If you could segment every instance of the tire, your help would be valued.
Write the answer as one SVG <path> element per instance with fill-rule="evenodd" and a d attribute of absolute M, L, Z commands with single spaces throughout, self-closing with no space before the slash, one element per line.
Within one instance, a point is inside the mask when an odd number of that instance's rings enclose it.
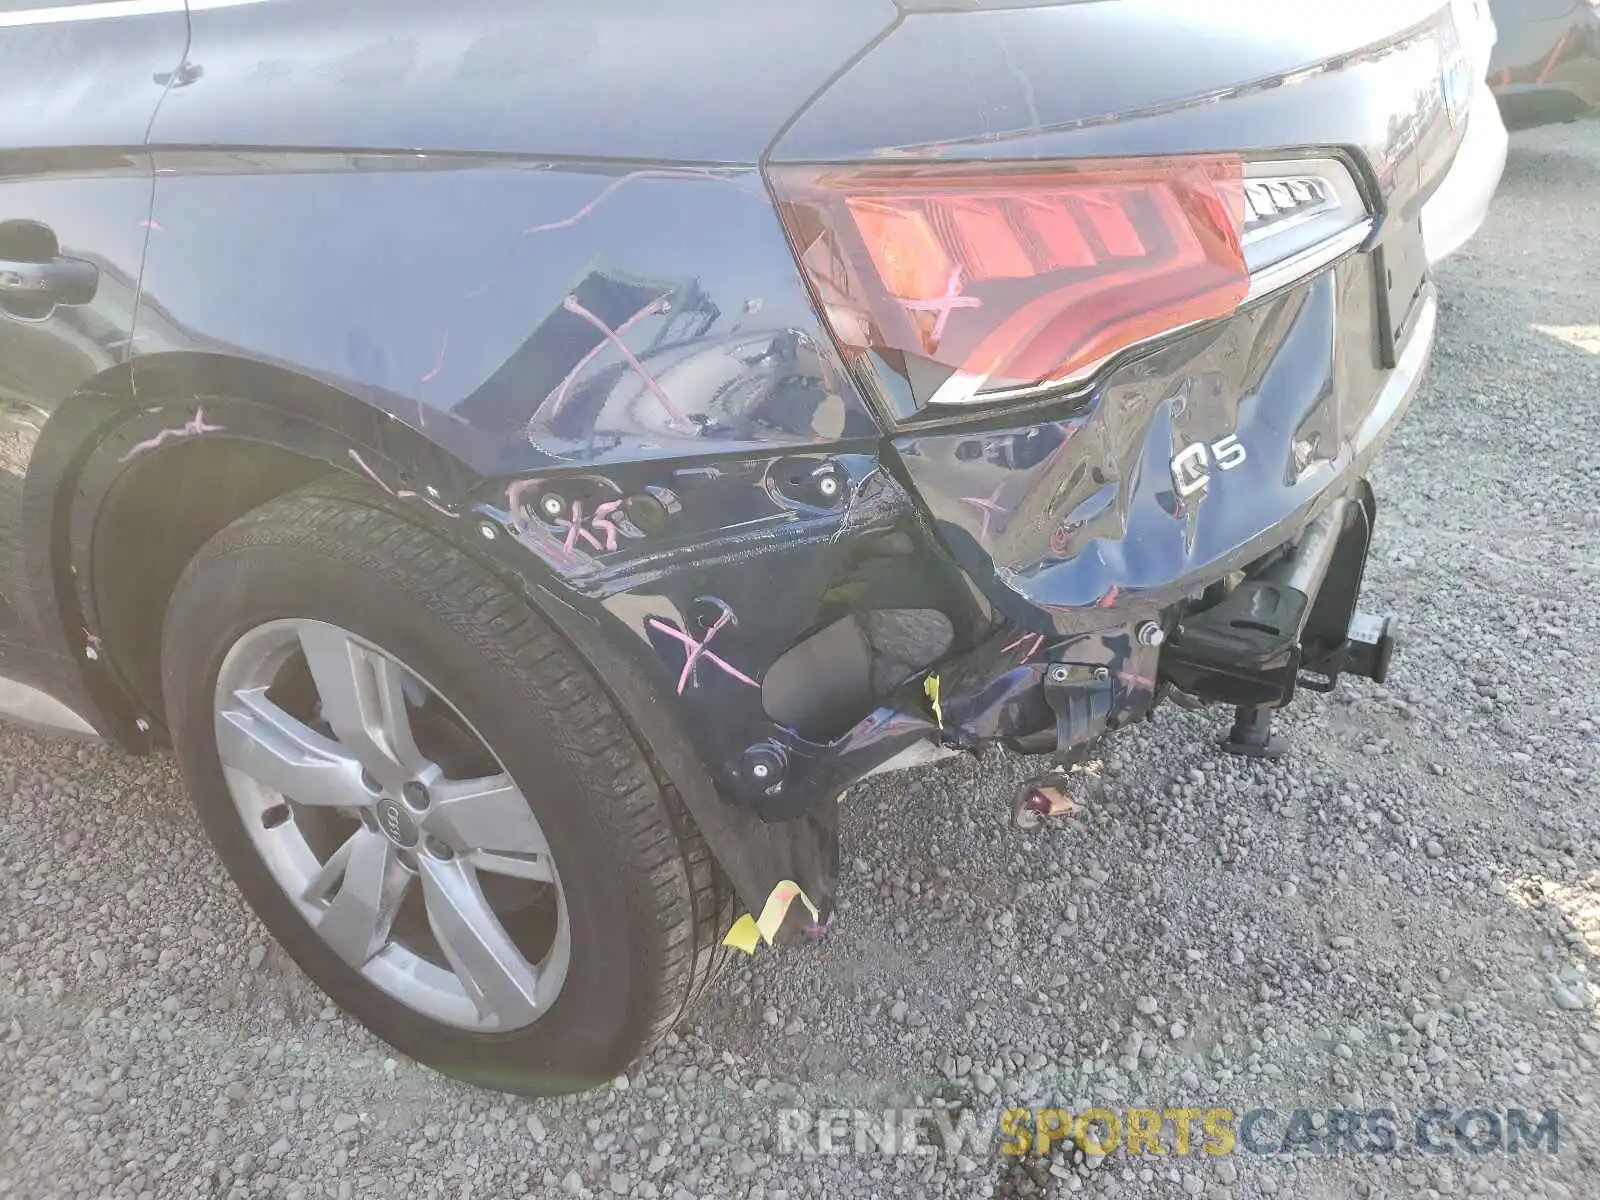
<path fill-rule="evenodd" d="M 718 940 L 731 918 L 732 893 L 678 796 L 655 776 L 649 758 L 597 678 L 522 596 L 452 541 L 339 484 L 320 484 L 277 499 L 217 533 L 184 571 L 168 607 L 162 651 L 163 687 L 169 727 L 184 780 L 209 837 L 249 904 L 297 964 L 340 1006 L 393 1047 L 442 1072 L 499 1090 L 546 1095 L 581 1090 L 618 1074 L 697 1000 L 722 963 Z M 287 621 L 328 623 L 393 657 L 431 690 L 428 712 L 442 711 L 435 695 L 478 736 L 527 800 L 555 864 L 572 947 L 559 993 L 530 1025 L 506 1029 L 461 1027 L 405 1004 L 334 950 L 252 840 L 235 771 L 223 771 L 218 681 L 232 650 Z M 431 837 L 397 853 L 414 867 Z M 369 811 L 357 814 L 369 832 L 384 834 Z M 287 791 L 264 790 L 290 808 Z"/>

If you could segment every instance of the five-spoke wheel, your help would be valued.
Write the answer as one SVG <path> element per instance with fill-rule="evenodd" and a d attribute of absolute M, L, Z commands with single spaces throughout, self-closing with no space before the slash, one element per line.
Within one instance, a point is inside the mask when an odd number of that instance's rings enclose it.
<path fill-rule="evenodd" d="M 537 1020 L 562 990 L 571 948 L 564 894 L 543 830 L 520 791 L 470 724 L 398 658 L 330 622 L 281 619 L 258 626 L 237 641 L 224 659 L 216 687 L 216 744 L 231 794 L 249 835 L 280 885 L 338 956 L 396 999 L 443 1022 L 474 1029 L 509 1030 Z M 506 919 L 542 908 L 553 918 L 538 954 L 507 929 Z M 451 766 L 493 770 L 459 778 Z M 400 919 L 418 901 L 421 920 Z"/>

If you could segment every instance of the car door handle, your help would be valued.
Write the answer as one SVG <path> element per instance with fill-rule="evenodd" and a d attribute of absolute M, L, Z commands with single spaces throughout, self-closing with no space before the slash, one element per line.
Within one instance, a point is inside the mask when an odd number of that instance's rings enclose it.
<path fill-rule="evenodd" d="M 0 302 L 43 301 L 63 305 L 80 305 L 88 303 L 94 296 L 98 285 L 98 268 L 91 262 L 65 256 L 59 256 L 47 262 L 24 262 L 0 260 Z"/>

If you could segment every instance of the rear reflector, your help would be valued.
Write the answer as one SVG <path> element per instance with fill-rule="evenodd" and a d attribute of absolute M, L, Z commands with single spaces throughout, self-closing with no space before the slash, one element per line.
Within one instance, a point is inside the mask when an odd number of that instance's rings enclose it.
<path fill-rule="evenodd" d="M 771 172 L 781 215 L 804 271 L 844 352 L 857 368 L 876 372 L 889 395 L 913 392 L 913 404 L 980 402 L 1008 389 L 1071 381 L 1120 350 L 1158 334 L 1234 311 L 1249 291 L 1249 276 L 1241 246 L 1246 212 L 1242 162 L 1236 158 L 1210 156 L 1059 164 L 940 167 L 781 167 Z"/>

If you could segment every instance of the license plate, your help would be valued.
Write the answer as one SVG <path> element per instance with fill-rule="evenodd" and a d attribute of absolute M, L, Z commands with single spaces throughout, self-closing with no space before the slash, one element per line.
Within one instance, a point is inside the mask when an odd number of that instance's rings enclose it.
<path fill-rule="evenodd" d="M 1377 249 L 1374 256 L 1378 283 L 1378 323 L 1381 359 L 1384 367 L 1392 369 L 1397 364 L 1399 347 L 1403 345 L 1417 312 L 1427 278 L 1428 267 L 1419 218 L 1391 235 Z"/>

